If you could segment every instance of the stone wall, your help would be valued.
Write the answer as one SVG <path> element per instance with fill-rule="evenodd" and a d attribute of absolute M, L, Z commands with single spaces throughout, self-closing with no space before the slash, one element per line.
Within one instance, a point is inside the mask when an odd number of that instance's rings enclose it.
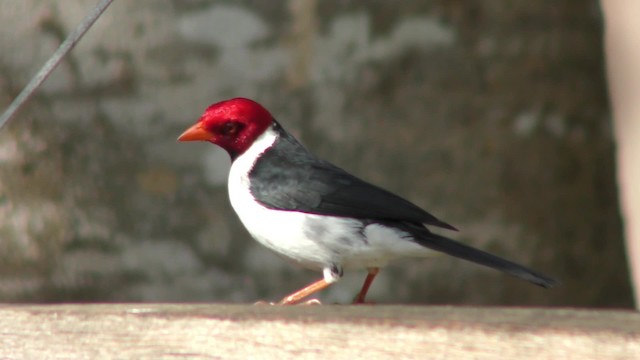
<path fill-rule="evenodd" d="M 377 302 L 631 306 L 614 179 L 613 145 L 603 72 L 600 13 L 596 3 L 568 1 L 423 2 L 287 1 L 258 2 L 141 0 L 115 2 L 20 114 L 0 134 L 0 301 L 210 301 L 243 302 L 278 298 L 320 275 L 295 268 L 253 242 L 230 209 L 226 192 L 227 155 L 209 144 L 178 144 L 175 139 L 210 103 L 236 96 L 251 97 L 264 104 L 284 125 L 315 152 L 362 177 L 405 196 L 462 230 L 453 237 L 561 277 L 565 286 L 547 291 L 477 266 L 441 256 L 429 261 L 405 259 L 382 271 L 369 296 Z M 85 0 L 0 2 L 0 106 L 4 108 L 96 2 Z M 326 302 L 349 302 L 359 287 L 365 272 L 354 272 L 321 295 Z"/>

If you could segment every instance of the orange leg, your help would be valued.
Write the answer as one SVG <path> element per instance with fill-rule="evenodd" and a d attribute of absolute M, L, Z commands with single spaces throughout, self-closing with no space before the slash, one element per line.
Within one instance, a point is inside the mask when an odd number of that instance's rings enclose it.
<path fill-rule="evenodd" d="M 368 274 L 359 293 L 356 297 L 353 302 L 355 304 L 361 304 L 365 303 L 365 298 L 368 291 L 372 283 L 379 271 L 379 268 L 369 268 L 368 270 Z"/>
<path fill-rule="evenodd" d="M 306 287 L 291 294 L 282 299 L 278 304 L 281 305 L 293 305 L 299 303 L 303 299 L 311 295 L 328 287 L 331 283 L 327 282 L 324 278 L 306 286 Z"/>

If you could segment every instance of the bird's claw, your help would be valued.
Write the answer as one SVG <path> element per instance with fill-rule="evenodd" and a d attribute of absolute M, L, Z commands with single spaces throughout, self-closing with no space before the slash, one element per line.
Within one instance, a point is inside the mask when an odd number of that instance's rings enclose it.
<path fill-rule="evenodd" d="M 317 305 L 322 305 L 321 301 L 318 299 L 311 299 L 304 302 L 298 304 L 301 305 L 308 305 L 312 306 Z"/>
<path fill-rule="evenodd" d="M 269 302 L 263 300 L 255 302 L 253 305 L 302 305 L 307 306 L 322 305 L 321 301 L 318 299 L 312 299 L 294 304 L 283 304 L 279 303 Z"/>
<path fill-rule="evenodd" d="M 277 305 L 277 303 L 264 301 L 265 300 L 261 300 L 256 302 L 252 305 Z"/>

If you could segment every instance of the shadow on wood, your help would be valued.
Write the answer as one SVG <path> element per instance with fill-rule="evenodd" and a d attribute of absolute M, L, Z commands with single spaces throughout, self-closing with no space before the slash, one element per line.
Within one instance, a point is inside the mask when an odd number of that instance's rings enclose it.
<path fill-rule="evenodd" d="M 66 305 L 0 305 L 0 359 L 100 358 L 137 359 L 181 358 L 297 358 L 356 359 L 360 358 L 453 359 L 536 358 L 625 359 L 640 356 L 640 313 L 628 311 L 601 311 L 527 308 L 376 306 L 260 306 L 213 304 L 111 304 L 89 305 L 70 304 Z"/>

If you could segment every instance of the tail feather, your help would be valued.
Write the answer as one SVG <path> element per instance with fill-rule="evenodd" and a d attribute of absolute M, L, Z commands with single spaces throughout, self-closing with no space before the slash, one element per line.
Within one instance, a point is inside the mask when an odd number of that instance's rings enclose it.
<path fill-rule="evenodd" d="M 501 271 L 544 288 L 549 288 L 560 284 L 560 281 L 556 279 L 543 274 L 513 262 L 489 253 L 458 242 L 440 235 L 429 232 L 428 237 L 423 234 L 415 239 L 421 245 L 440 252 Z"/>

